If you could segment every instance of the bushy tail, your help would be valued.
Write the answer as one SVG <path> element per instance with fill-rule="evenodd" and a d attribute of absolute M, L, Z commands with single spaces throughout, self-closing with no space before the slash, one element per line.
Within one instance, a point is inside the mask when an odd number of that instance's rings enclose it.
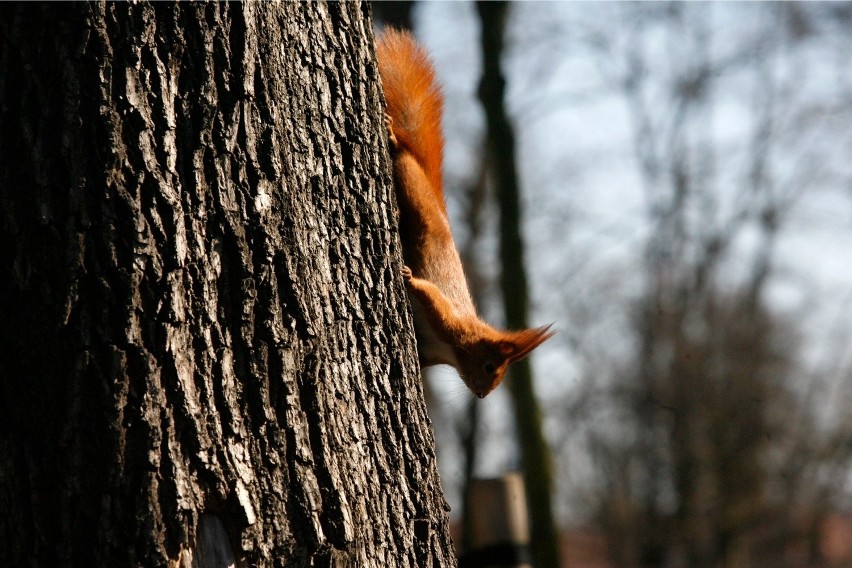
<path fill-rule="evenodd" d="M 441 126 L 443 97 L 436 79 L 434 68 L 426 52 L 409 33 L 390 29 L 380 36 L 376 45 L 378 62 L 388 113 L 392 120 L 392 129 L 400 146 L 412 154 L 425 171 L 433 190 L 437 193 L 438 203 L 443 203 L 441 172 L 443 145 Z"/>

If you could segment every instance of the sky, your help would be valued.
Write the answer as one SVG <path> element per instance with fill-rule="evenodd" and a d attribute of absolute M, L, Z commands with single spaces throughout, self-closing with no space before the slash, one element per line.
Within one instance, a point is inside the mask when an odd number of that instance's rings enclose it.
<path fill-rule="evenodd" d="M 644 186 L 633 144 L 635 125 L 623 94 L 613 87 L 612 77 L 623 71 L 630 35 L 638 29 L 622 4 L 525 2 L 516 4 L 510 14 L 504 68 L 508 85 L 507 106 L 515 124 L 525 212 L 528 277 L 532 287 L 533 325 L 555 320 L 561 335 L 542 346 L 533 357 L 538 392 L 550 412 L 571 401 L 588 369 L 571 347 L 574 340 L 593 343 L 617 360 L 633 348 L 623 329 L 629 304 L 641 291 L 643 282 L 638 266 L 649 230 L 647 219 L 649 188 Z M 721 218 L 741 200 L 760 109 L 789 104 L 797 113 L 779 112 L 772 125 L 778 144 L 768 157 L 771 182 L 793 196 L 776 243 L 772 279 L 766 293 L 771 306 L 800 325 L 803 336 L 801 357 L 805 367 L 815 371 L 835 367 L 833 383 L 825 388 L 837 414 L 852 404 L 848 371 L 852 364 L 852 267 L 852 168 L 848 159 L 852 146 L 851 114 L 837 111 L 852 104 L 852 77 L 846 76 L 852 41 L 843 41 L 832 18 L 822 17 L 791 49 L 772 52 L 757 66 L 727 72 L 715 86 L 707 116 L 695 123 L 702 127 L 683 136 L 687 145 L 711 144 L 715 208 L 696 208 L 696 216 L 715 210 Z M 480 71 L 478 18 L 469 2 L 426 2 L 414 8 L 415 31 L 432 56 L 445 93 L 445 186 L 451 216 L 459 210 L 458 190 L 475 180 L 484 119 L 475 95 Z M 765 6 L 759 4 L 705 3 L 684 18 L 685 28 L 699 21 L 708 35 L 706 59 L 722 63 L 753 42 L 773 41 L 775 31 L 767 30 Z M 691 42 L 689 33 L 649 25 L 641 29 L 641 46 L 647 58 L 645 104 L 661 125 L 672 115 L 665 94 L 666 81 L 695 65 L 701 45 Z M 478 474 L 495 475 L 518 466 L 517 452 L 504 441 L 512 435 L 506 395 L 500 389 L 483 402 L 487 450 Z M 724 277 L 734 286 L 750 270 L 754 247 L 761 242 L 758 229 L 746 226 L 732 241 L 733 252 L 725 261 Z M 451 369 L 433 372 L 441 411 L 449 421 L 470 399 Z M 500 323 L 499 305 L 489 300 L 479 307 L 490 322 Z M 603 56 L 592 47 L 597 33 L 611 43 L 611 52 Z M 496 273 L 492 244 L 481 260 L 487 272 Z M 561 423 L 555 417 L 547 421 L 551 440 L 560 436 Z M 455 475 L 456 459 L 445 459 L 444 478 Z M 809 388 L 814 384 L 804 375 L 800 387 Z M 464 229 L 455 219 L 454 228 L 461 237 Z M 449 488 L 450 501 L 458 500 Z"/>

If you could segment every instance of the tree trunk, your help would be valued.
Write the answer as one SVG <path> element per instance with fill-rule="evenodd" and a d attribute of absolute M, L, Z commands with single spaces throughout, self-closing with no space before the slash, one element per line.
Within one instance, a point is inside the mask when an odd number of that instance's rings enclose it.
<path fill-rule="evenodd" d="M 222 526 L 235 559 L 256 566 L 432 566 L 453 564 L 446 509 L 435 467 L 433 437 L 424 406 L 407 303 L 399 271 L 401 264 L 369 12 L 358 3 L 288 4 L 20 4 L 2 7 L 0 24 L 0 384 L 0 556 L 7 565 L 60 566 L 188 565 L 204 556 L 197 543 Z"/>
<path fill-rule="evenodd" d="M 517 178 L 514 135 L 505 110 L 504 99 L 505 81 L 500 67 L 507 3 L 480 1 L 477 6 L 482 28 L 483 73 L 479 93 L 486 115 L 488 146 L 500 216 L 499 234 L 502 269 L 501 281 L 507 325 L 514 329 L 528 328 L 527 308 L 528 296 L 521 233 L 520 193 Z M 559 566 L 559 551 L 558 536 L 552 508 L 552 468 L 549 448 L 544 437 L 540 408 L 534 390 L 531 367 L 527 358 L 512 365 L 507 383 L 511 394 L 514 408 L 530 510 L 532 556 L 537 567 Z"/>

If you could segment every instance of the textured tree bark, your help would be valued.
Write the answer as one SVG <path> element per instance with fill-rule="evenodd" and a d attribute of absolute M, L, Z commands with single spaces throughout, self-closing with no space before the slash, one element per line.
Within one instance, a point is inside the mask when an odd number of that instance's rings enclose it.
<path fill-rule="evenodd" d="M 209 518 L 208 531 L 224 526 L 235 558 L 256 566 L 416 566 L 453 564 L 446 509 L 435 465 L 432 431 L 425 413 L 408 310 L 399 270 L 401 263 L 368 9 L 356 3 L 322 4 L 274 3 L 4 5 L 0 25 L 0 513 L 0 558 L 10 565 L 187 565 L 195 558 L 200 520 Z"/>

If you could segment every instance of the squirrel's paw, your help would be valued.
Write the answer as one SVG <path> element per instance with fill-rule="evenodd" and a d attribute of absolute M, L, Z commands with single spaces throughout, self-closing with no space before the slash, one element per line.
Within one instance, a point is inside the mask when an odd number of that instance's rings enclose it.
<path fill-rule="evenodd" d="M 413 277 L 413 275 L 411 269 L 407 266 L 403 266 L 401 271 L 403 278 L 405 282 L 410 282 Z"/>
<path fill-rule="evenodd" d="M 385 113 L 385 124 L 387 132 L 389 144 L 391 151 L 396 151 L 398 147 L 398 141 L 393 131 L 393 119 L 389 114 Z"/>

